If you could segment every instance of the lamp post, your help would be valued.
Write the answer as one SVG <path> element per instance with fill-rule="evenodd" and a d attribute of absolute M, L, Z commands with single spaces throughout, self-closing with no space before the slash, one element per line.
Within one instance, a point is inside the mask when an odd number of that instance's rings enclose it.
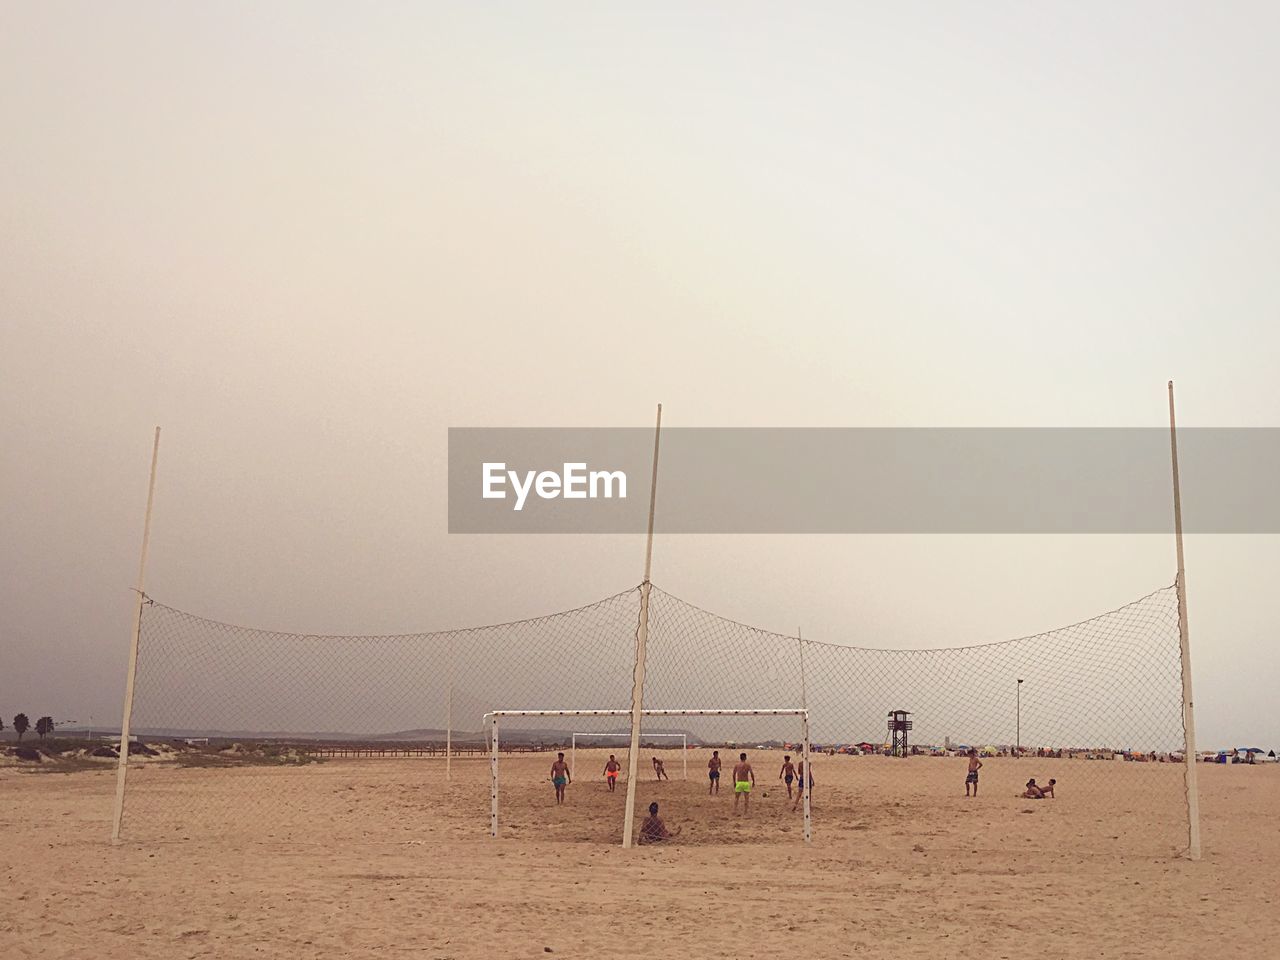
<path fill-rule="evenodd" d="M 1017 704 L 1016 711 L 1016 735 L 1015 756 L 1020 756 L 1021 752 L 1020 721 L 1020 708 L 1021 686 L 1025 680 L 1017 678 L 1016 685 L 1017 696 L 1016 700 Z"/>

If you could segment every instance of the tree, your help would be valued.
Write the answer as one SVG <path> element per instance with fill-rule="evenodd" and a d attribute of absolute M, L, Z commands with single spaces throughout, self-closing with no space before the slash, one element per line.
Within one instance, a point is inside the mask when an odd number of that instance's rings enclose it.
<path fill-rule="evenodd" d="M 30 726 L 28 717 L 23 713 L 19 713 L 13 719 L 13 729 L 17 732 L 19 741 L 21 741 L 22 737 Z"/>
<path fill-rule="evenodd" d="M 45 736 L 52 733 L 54 729 L 54 723 L 51 717 L 45 716 L 38 719 L 35 729 L 39 737 L 43 740 Z"/>

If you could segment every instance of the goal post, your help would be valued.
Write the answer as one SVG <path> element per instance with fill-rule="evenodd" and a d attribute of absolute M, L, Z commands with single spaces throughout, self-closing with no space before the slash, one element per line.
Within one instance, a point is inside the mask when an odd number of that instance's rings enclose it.
<path fill-rule="evenodd" d="M 577 743 L 579 736 L 585 740 L 607 740 L 630 739 L 630 732 L 604 733 L 597 733 L 581 731 L 571 732 L 570 769 L 576 771 L 576 755 Z M 683 733 L 647 733 L 642 735 L 642 740 L 669 739 L 677 739 L 681 740 L 682 758 L 682 779 L 688 781 L 688 735 Z"/>
<path fill-rule="evenodd" d="M 531 717 L 537 718 L 560 717 L 634 717 L 634 711 L 615 709 L 584 709 L 580 710 L 496 710 L 485 714 L 484 720 L 490 731 L 490 784 L 491 790 L 490 835 L 495 838 L 499 836 L 499 788 L 500 722 L 508 718 Z M 740 708 L 736 709 L 646 709 L 639 712 L 641 717 L 665 718 L 686 717 L 795 717 L 801 721 L 802 735 L 800 756 L 805 772 L 811 771 L 810 728 L 809 711 L 805 708 Z M 803 806 L 803 838 L 806 845 L 812 842 L 812 826 L 810 785 L 813 775 L 805 776 L 801 792 L 801 799 Z M 623 847 L 630 847 L 629 837 L 624 828 Z"/>

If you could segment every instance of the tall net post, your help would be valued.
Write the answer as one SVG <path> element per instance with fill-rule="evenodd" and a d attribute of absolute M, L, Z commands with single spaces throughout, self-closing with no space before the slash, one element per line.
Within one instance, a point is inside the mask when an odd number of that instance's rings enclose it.
<path fill-rule="evenodd" d="M 802 717 L 803 731 L 802 760 L 805 774 L 802 786 L 803 798 L 803 816 L 804 822 L 803 829 L 804 841 L 807 845 L 812 842 L 811 788 L 813 780 L 813 771 L 811 751 L 810 728 L 808 709 L 804 709 Z"/>
<path fill-rule="evenodd" d="M 1188 816 L 1188 857 L 1195 862 L 1201 858 L 1201 848 L 1196 737 L 1193 700 L 1189 632 L 1180 491 L 1173 381 L 1169 380 L 1168 384 L 1173 500 L 1174 509 L 1177 574 L 1176 580 L 1182 684 L 1184 746 L 1186 768 L 1185 776 Z"/>
<path fill-rule="evenodd" d="M 447 645 L 448 671 L 447 711 L 446 720 L 446 751 L 445 755 L 446 765 L 446 780 L 452 781 L 452 745 L 453 723 L 454 675 L 454 644 L 452 636 Z"/>
<path fill-rule="evenodd" d="M 120 843 L 125 797 L 130 738 L 130 728 L 134 702 L 142 621 L 142 611 L 146 598 L 144 591 L 146 566 L 157 468 L 160 427 L 156 426 L 154 436 L 147 500 L 144 517 L 144 525 L 136 588 L 136 593 L 130 639 L 130 648 L 120 737 L 111 839 L 113 844 Z"/>
<path fill-rule="evenodd" d="M 622 843 L 623 848 L 631 848 L 632 841 L 639 745 L 643 710 L 650 600 L 652 586 L 650 582 L 660 442 L 662 407 L 659 403 L 657 409 L 652 467 L 650 500 L 648 517 L 644 577 L 642 584 L 639 616 L 637 628 L 631 711 L 631 734 L 628 763 L 627 802 Z"/>

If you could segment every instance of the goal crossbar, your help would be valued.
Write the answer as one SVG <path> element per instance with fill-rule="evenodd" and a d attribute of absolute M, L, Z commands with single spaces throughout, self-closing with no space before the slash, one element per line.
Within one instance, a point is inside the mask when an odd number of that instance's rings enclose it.
<path fill-rule="evenodd" d="M 500 720 L 510 717 L 586 717 L 633 716 L 635 711 L 623 709 L 512 710 L 493 710 L 484 715 L 484 722 L 491 726 L 490 746 L 491 802 L 491 837 L 499 836 L 499 780 L 498 771 Z M 806 771 L 811 768 L 809 712 L 807 708 L 742 708 L 738 709 L 646 709 L 639 711 L 642 717 L 775 716 L 794 716 L 801 719 L 803 731 L 801 758 Z M 811 843 L 811 814 L 810 777 L 806 777 L 802 790 L 804 831 L 804 843 Z M 624 835 L 624 846 L 629 838 Z"/>

